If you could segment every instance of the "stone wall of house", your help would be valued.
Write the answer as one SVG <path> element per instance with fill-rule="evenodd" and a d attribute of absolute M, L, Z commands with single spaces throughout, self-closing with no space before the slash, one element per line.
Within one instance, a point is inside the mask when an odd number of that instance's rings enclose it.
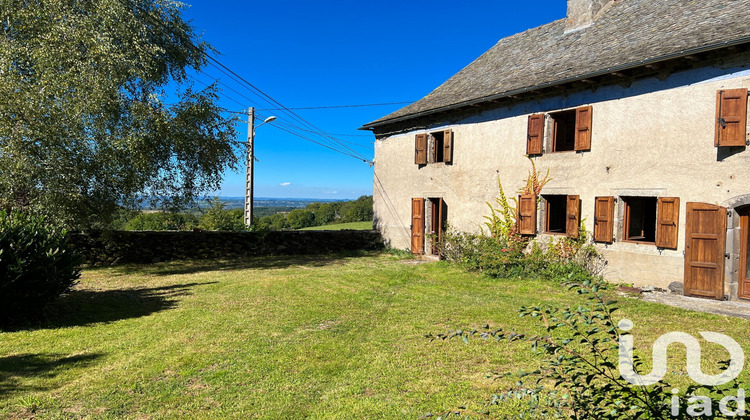
<path fill-rule="evenodd" d="M 81 252 L 87 264 L 149 263 L 180 259 L 231 258 L 247 256 L 272 255 L 317 254 L 381 249 L 383 245 L 382 237 L 378 231 L 365 231 L 344 230 L 340 231 L 280 231 L 276 232 L 152 231 L 97 231 L 84 234 L 75 234 L 72 238 L 73 246 Z"/>
<path fill-rule="evenodd" d="M 544 173 L 549 169 L 552 180 L 541 194 L 580 195 L 581 219 L 590 232 L 593 228 L 595 196 L 680 197 L 679 236 L 677 249 L 661 249 L 652 244 L 624 242 L 622 228 L 624 213 L 621 199 L 615 207 L 615 243 L 598 245 L 610 262 L 604 276 L 611 280 L 666 288 L 673 281 L 683 282 L 686 202 L 699 202 L 725 206 L 732 198 L 750 193 L 750 151 L 745 148 L 718 148 L 714 146 L 717 90 L 750 87 L 749 56 L 738 61 L 678 73 L 662 79 L 651 78 L 624 85 L 599 86 L 589 91 L 521 103 L 438 125 L 378 139 L 375 144 L 374 210 L 376 227 L 389 245 L 395 248 L 410 248 L 411 198 L 443 198 L 446 204 L 448 226 L 459 231 L 479 232 L 489 211 L 487 204 L 497 196 L 499 177 L 509 198 L 524 185 L 532 165 L 525 155 L 529 114 L 554 112 L 589 105 L 593 106 L 591 151 L 551 153 L 550 120 L 545 131 L 545 154 L 533 158 L 537 168 Z M 451 128 L 454 138 L 452 163 L 415 164 L 415 135 Z M 737 281 L 728 270 L 725 285 L 728 294 Z M 543 232 L 543 217 L 538 217 L 538 231 Z M 728 245 L 737 241 L 729 237 Z"/>

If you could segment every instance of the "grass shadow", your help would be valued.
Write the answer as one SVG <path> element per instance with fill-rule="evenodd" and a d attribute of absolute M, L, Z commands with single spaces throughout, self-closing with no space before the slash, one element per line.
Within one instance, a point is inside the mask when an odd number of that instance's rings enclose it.
<path fill-rule="evenodd" d="M 329 254 L 294 255 L 281 255 L 249 257 L 240 257 L 232 259 L 181 260 L 148 264 L 128 264 L 111 267 L 109 274 L 117 276 L 124 276 L 136 273 L 143 275 L 163 276 L 192 274 L 213 271 L 226 271 L 252 269 L 266 270 L 271 269 L 282 269 L 295 266 L 318 267 L 341 264 L 350 259 L 375 254 L 370 251 L 353 251 L 348 252 Z"/>
<path fill-rule="evenodd" d="M 59 354 L 24 354 L 0 357 L 0 396 L 13 392 L 22 393 L 47 390 L 51 386 L 33 385 L 23 385 L 22 382 L 27 379 L 51 379 L 58 375 L 60 371 L 67 369 L 74 365 L 87 366 L 104 355 L 95 353 L 93 354 L 82 354 L 70 356 Z"/>
<path fill-rule="evenodd" d="M 106 322 L 112 322 L 124 319 L 135 318 L 149 315 L 175 307 L 180 297 L 190 295 L 190 289 L 197 286 L 212 284 L 217 282 L 178 284 L 160 287 L 107 290 L 75 290 L 63 296 L 46 308 L 39 320 L 33 321 L 28 321 L 24 324 L 6 326 L 1 330 L 6 331 L 28 330 L 80 326 Z"/>

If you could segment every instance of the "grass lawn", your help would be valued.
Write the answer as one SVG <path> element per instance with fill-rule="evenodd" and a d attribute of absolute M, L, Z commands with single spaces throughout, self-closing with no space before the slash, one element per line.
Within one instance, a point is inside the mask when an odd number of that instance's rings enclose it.
<path fill-rule="evenodd" d="M 484 378 L 488 372 L 514 371 L 538 365 L 525 342 L 498 343 L 475 340 L 467 345 L 459 341 L 429 343 L 422 335 L 489 323 L 509 330 L 532 331 L 536 320 L 517 316 L 518 306 L 549 302 L 574 303 L 580 300 L 552 282 L 514 279 L 494 280 L 460 270 L 443 262 L 420 264 L 388 255 L 375 254 L 356 257 L 269 257 L 229 261 L 179 262 L 85 270 L 78 289 L 60 302 L 51 321 L 37 328 L 0 333 L 0 418 L 216 418 L 411 419 L 465 405 L 476 410 L 494 392 L 504 390 L 510 383 Z M 727 333 L 749 351 L 748 321 L 681 310 L 623 298 L 621 315 L 633 320 L 636 346 L 646 348 L 650 361 L 650 345 L 657 336 L 669 331 L 683 331 L 694 335 L 705 330 Z M 704 361 L 721 360 L 723 355 L 704 342 Z M 680 375 L 686 367 L 684 362 L 670 364 L 671 375 Z M 514 412 L 514 406 L 503 406 L 498 417 Z"/>
<path fill-rule="evenodd" d="M 355 222 L 336 224 L 310 227 L 301 229 L 302 230 L 370 230 L 374 227 L 372 221 L 366 221 L 364 222 Z"/>

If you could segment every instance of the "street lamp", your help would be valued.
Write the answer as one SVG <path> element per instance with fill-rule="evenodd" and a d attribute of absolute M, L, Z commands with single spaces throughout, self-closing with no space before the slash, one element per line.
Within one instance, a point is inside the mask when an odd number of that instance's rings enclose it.
<path fill-rule="evenodd" d="M 254 108 L 250 106 L 248 114 L 248 128 L 246 180 L 245 200 L 244 219 L 245 224 L 248 228 L 252 226 L 253 218 L 254 179 L 254 163 L 255 159 L 254 150 L 254 140 L 256 127 L 254 125 Z M 276 120 L 276 116 L 268 116 L 258 127 Z"/>

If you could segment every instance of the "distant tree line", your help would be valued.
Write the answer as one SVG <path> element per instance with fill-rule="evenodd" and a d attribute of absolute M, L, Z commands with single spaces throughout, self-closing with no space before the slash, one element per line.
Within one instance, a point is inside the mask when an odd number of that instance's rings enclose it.
<path fill-rule="evenodd" d="M 118 216 L 112 224 L 112 228 L 124 230 L 192 230 L 197 228 L 204 230 L 239 231 L 247 230 L 244 221 L 243 209 L 225 209 L 224 203 L 218 198 L 214 198 L 203 211 L 175 212 L 145 212 L 134 210 L 121 210 Z M 290 230 L 323 225 L 364 221 L 371 221 L 373 217 L 372 196 L 362 196 L 356 200 L 341 202 L 318 202 L 309 204 L 303 209 L 294 209 L 264 216 L 256 216 L 269 213 L 268 209 L 260 208 L 256 212 L 253 230 Z M 286 210 L 281 208 L 272 210 Z"/>
<path fill-rule="evenodd" d="M 276 230 L 299 229 L 307 227 L 322 226 L 332 224 L 366 221 L 371 221 L 373 217 L 373 196 L 361 196 L 357 200 L 342 202 L 311 203 L 304 209 L 294 209 L 287 213 L 280 213 L 256 219 L 254 225 L 257 229 L 266 230 Z"/>

